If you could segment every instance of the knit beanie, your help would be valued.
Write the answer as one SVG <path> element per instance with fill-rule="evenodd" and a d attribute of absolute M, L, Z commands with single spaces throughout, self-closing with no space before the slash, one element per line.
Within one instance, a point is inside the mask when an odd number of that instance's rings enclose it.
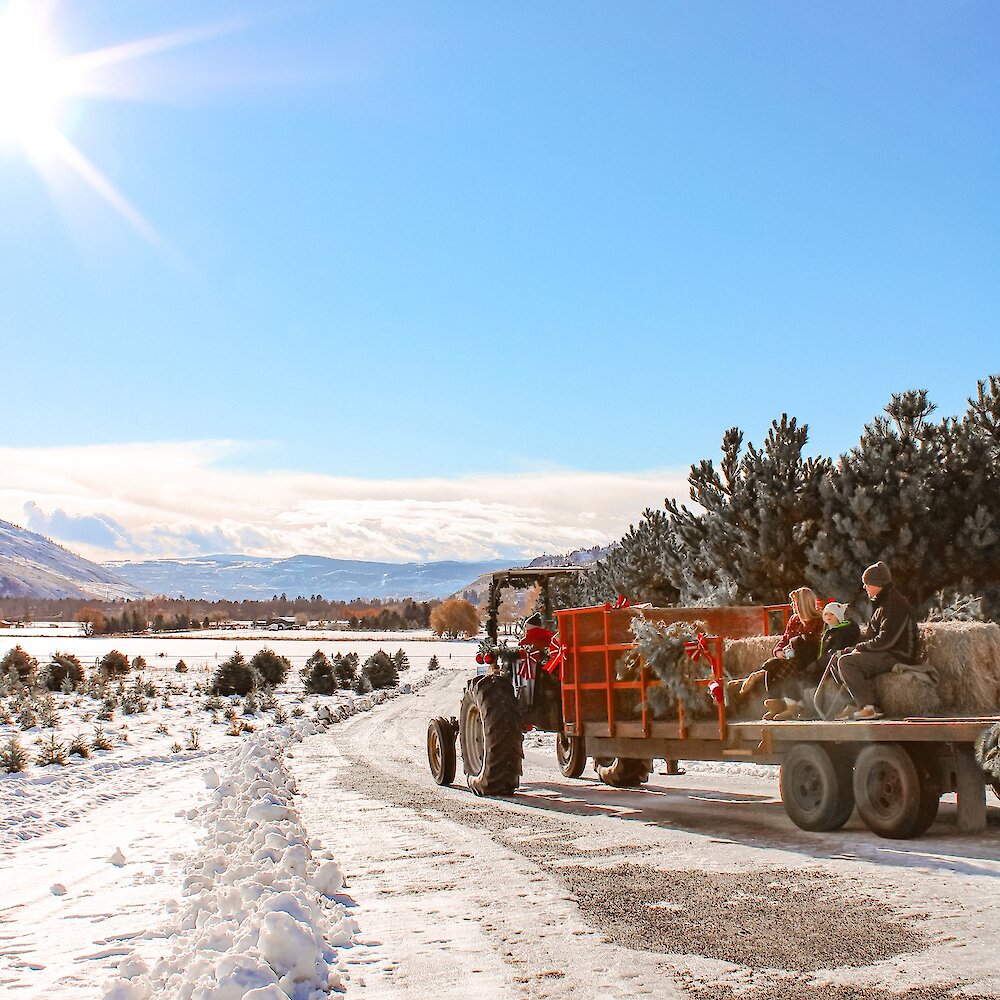
<path fill-rule="evenodd" d="M 879 561 L 865 569 L 862 579 L 863 583 L 875 586 L 882 587 L 889 585 L 892 581 L 891 573 L 887 565 L 883 561 Z"/>
<path fill-rule="evenodd" d="M 836 618 L 838 622 L 843 623 L 846 617 L 847 605 L 845 604 L 831 601 L 826 604 L 823 609 L 823 614 L 831 613 Z"/>

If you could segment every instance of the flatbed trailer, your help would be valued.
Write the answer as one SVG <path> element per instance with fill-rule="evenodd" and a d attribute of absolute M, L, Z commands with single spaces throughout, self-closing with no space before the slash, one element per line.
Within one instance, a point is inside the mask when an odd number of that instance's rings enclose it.
<path fill-rule="evenodd" d="M 713 719 L 686 720 L 682 705 L 671 718 L 653 717 L 648 696 L 661 683 L 644 663 L 630 680 L 618 677 L 619 659 L 636 648 L 629 627 L 637 609 L 604 606 L 556 612 L 562 649 L 562 739 L 575 743 L 575 755 L 600 760 L 727 760 L 779 765 L 782 803 L 793 822 L 805 830 L 828 831 L 842 827 L 856 808 L 868 826 L 878 835 L 893 838 L 919 837 L 935 820 L 941 795 L 954 790 L 958 798 L 958 827 L 974 834 L 986 829 L 986 776 L 974 759 L 975 740 L 1000 720 L 1000 715 L 976 718 L 918 718 L 853 721 L 732 721 L 724 702 L 716 705 Z M 704 662 L 704 685 L 724 685 L 721 636 L 703 637 L 687 645 L 690 657 Z M 681 620 L 673 609 L 643 609 L 640 613 L 652 620 L 666 622 Z"/>

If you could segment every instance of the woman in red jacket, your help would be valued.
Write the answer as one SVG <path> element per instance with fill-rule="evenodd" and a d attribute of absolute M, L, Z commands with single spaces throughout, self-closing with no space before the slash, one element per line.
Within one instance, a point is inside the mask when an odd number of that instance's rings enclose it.
<path fill-rule="evenodd" d="M 788 620 L 785 631 L 774 647 L 772 657 L 741 683 L 740 691 L 741 695 L 747 695 L 762 683 L 767 695 L 764 706 L 770 713 L 787 709 L 786 699 L 797 702 L 801 699 L 803 674 L 806 667 L 816 660 L 823 623 L 822 613 L 815 592 L 807 587 L 802 587 L 792 592 L 789 596 L 793 612 Z"/>

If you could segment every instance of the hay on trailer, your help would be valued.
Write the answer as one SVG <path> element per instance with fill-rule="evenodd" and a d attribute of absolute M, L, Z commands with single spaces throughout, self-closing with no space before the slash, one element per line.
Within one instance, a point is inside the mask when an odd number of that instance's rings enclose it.
<path fill-rule="evenodd" d="M 1000 711 L 1000 625 L 990 622 L 935 622 L 920 624 L 920 631 L 923 642 L 924 662 L 933 666 L 939 673 L 938 693 L 941 701 L 940 712 L 949 715 L 991 715 Z"/>
<path fill-rule="evenodd" d="M 941 714 L 941 701 L 938 685 L 922 679 L 917 674 L 889 672 L 875 677 L 875 700 L 888 717 L 895 718 L 918 717 L 932 717 Z"/>
<path fill-rule="evenodd" d="M 757 636 L 738 639 L 728 639 L 724 641 L 723 668 L 726 676 L 732 678 L 744 678 L 761 667 L 766 660 L 772 657 L 774 647 L 780 636 L 771 636 Z"/>
<path fill-rule="evenodd" d="M 1000 625 L 990 622 L 935 622 L 919 624 L 923 644 L 923 663 L 935 669 L 939 677 L 937 685 L 928 684 L 912 675 L 895 673 L 880 676 L 874 681 L 882 709 L 891 717 L 923 716 L 994 715 L 1000 713 Z M 725 641 L 724 668 L 727 677 L 744 677 L 760 667 L 771 654 L 776 637 L 761 637 Z"/>

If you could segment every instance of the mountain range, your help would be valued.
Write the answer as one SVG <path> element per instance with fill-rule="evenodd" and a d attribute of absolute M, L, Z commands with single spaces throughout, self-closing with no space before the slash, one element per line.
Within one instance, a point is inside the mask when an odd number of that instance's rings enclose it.
<path fill-rule="evenodd" d="M 81 598 L 97 598 L 105 600 L 120 598 L 135 598 L 143 596 L 143 588 L 123 578 L 114 572 L 73 553 L 42 536 L 0 519 L 0 597 Z"/>
<path fill-rule="evenodd" d="M 510 560 L 444 561 L 397 563 L 350 560 L 304 554 L 282 559 L 229 554 L 135 562 L 117 561 L 99 565 L 73 553 L 43 536 L 0 520 L 0 597 L 83 598 L 106 600 L 162 596 L 209 600 L 267 599 L 283 593 L 290 597 L 319 595 L 328 600 L 412 598 L 425 601 L 464 592 L 487 574 L 511 566 Z M 595 548 L 562 555 L 539 556 L 530 565 L 554 565 L 593 562 L 608 550 Z"/>
<path fill-rule="evenodd" d="M 213 555 L 193 558 L 107 563 L 106 568 L 152 594 L 193 599 L 267 599 L 283 593 L 290 597 L 318 594 L 328 600 L 413 598 L 419 600 L 446 597 L 460 590 L 480 575 L 510 565 L 509 560 L 467 562 L 447 561 L 404 563 L 373 562 L 304 555 L 281 559 L 235 555 Z"/>

